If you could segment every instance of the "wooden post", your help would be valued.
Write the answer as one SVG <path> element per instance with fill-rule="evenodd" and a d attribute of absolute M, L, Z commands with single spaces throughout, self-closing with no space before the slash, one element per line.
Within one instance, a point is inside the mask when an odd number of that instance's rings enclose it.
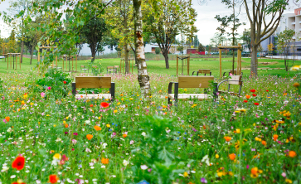
<path fill-rule="evenodd" d="M 75 63 L 76 67 L 76 73 L 77 71 L 77 54 L 76 57 L 76 65 Z"/>
<path fill-rule="evenodd" d="M 20 59 L 19 58 L 20 65 L 20 71 L 21 69 L 21 54 L 19 55 Z"/>
<path fill-rule="evenodd" d="M 220 78 L 222 78 L 222 63 L 221 54 L 221 50 L 219 47 L 219 55 L 220 69 Z M 221 45 L 220 44 L 220 46 L 221 46 Z"/>
<path fill-rule="evenodd" d="M 189 68 L 190 60 L 190 56 L 188 56 L 187 61 L 186 65 L 187 63 L 187 74 L 189 77 Z"/>
<path fill-rule="evenodd" d="M 178 76 L 178 55 L 175 57 L 177 57 L 176 60 L 176 76 Z"/>
<path fill-rule="evenodd" d="M 239 47 L 237 53 L 237 75 L 241 75 L 241 44 L 238 44 Z"/>

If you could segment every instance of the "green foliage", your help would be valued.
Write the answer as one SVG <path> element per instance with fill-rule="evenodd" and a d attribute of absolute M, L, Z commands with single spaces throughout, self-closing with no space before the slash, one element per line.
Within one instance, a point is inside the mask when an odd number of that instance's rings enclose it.
<path fill-rule="evenodd" d="M 106 24 L 104 19 L 102 18 L 95 18 L 90 21 L 87 22 L 80 28 L 79 33 L 80 34 L 84 35 L 85 39 L 89 45 L 93 59 L 92 57 L 92 61 L 94 61 L 96 53 L 100 49 L 101 49 L 103 44 L 102 41 L 104 35 L 107 30 Z"/>
<path fill-rule="evenodd" d="M 202 52 L 206 50 L 205 49 L 204 46 L 200 43 L 198 47 L 198 52 Z"/>
<path fill-rule="evenodd" d="M 97 76 L 101 73 L 102 73 L 104 69 L 103 68 L 100 62 L 102 60 L 98 59 L 100 60 L 95 60 L 93 63 L 91 62 L 88 63 L 89 69 L 92 71 L 93 75 L 93 76 Z"/>
<path fill-rule="evenodd" d="M 185 165 L 184 162 L 179 164 L 179 160 L 176 156 L 173 151 L 177 144 L 177 139 L 183 132 L 179 129 L 173 125 L 174 120 L 170 119 L 166 119 L 161 117 L 152 117 L 148 117 L 143 119 L 143 121 L 139 123 L 140 128 L 135 131 L 135 135 L 141 135 L 143 136 L 136 137 L 135 141 L 139 146 L 131 151 L 136 155 L 132 160 L 135 165 L 130 169 L 135 173 L 136 177 L 135 179 L 137 182 L 143 179 L 145 179 L 151 183 L 170 183 L 176 178 L 179 173 L 183 173 Z M 152 173 L 146 172 L 141 172 L 141 162 L 152 169 Z M 158 147 L 158 143 L 165 143 L 159 146 Z"/>
<path fill-rule="evenodd" d="M 155 49 L 155 53 L 158 54 L 160 54 L 161 51 L 159 47 L 156 47 Z"/>
<path fill-rule="evenodd" d="M 178 45 L 177 47 L 177 51 L 183 52 L 184 47 L 182 45 Z"/>
<path fill-rule="evenodd" d="M 45 74 L 43 78 L 37 80 L 36 82 L 37 86 L 36 85 L 30 86 L 33 91 L 38 93 L 45 92 L 50 95 L 56 97 L 54 98 L 58 98 L 61 96 L 66 96 L 71 90 L 71 79 L 69 78 L 69 74 L 65 73 L 54 68 L 55 69 L 50 68 Z"/>
<path fill-rule="evenodd" d="M 278 43 L 277 48 L 279 52 L 285 55 L 285 67 L 287 72 L 289 68 L 289 60 L 287 60 L 287 57 L 290 52 L 290 51 L 294 52 L 292 47 L 293 47 L 292 43 L 293 41 L 293 37 L 295 34 L 295 32 L 296 31 L 288 29 L 290 30 L 285 30 L 278 35 Z"/>

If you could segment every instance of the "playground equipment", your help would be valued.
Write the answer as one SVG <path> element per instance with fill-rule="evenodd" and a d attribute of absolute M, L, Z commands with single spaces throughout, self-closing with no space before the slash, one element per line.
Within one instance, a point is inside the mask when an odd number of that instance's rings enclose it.
<path fill-rule="evenodd" d="M 221 49 L 237 49 L 237 68 L 235 76 L 236 75 L 241 75 L 241 56 L 242 48 L 241 44 L 238 44 L 238 46 L 222 46 L 220 45 L 218 46 L 219 50 L 219 54 L 220 70 L 220 77 L 221 79 L 223 75 L 222 74 L 222 69 L 221 54 Z"/>
<path fill-rule="evenodd" d="M 20 64 L 19 65 L 21 70 L 21 54 L 19 53 L 8 53 L 6 54 L 7 56 L 7 69 L 10 69 L 17 70 L 18 64 L 17 58 L 19 55 L 19 60 Z M 16 68 L 15 66 L 16 64 Z"/>
<path fill-rule="evenodd" d="M 183 75 L 184 71 L 184 66 L 187 65 L 187 74 L 189 77 L 189 72 L 190 60 L 190 56 L 188 55 L 180 55 L 182 56 L 177 55 L 176 60 L 176 74 L 178 77 L 178 61 L 179 59 L 182 60 L 182 74 L 180 75 Z M 185 62 L 184 60 L 186 60 L 186 64 Z"/>
<path fill-rule="evenodd" d="M 77 55 L 73 56 L 74 55 L 68 55 L 70 56 L 66 55 L 63 55 L 63 72 L 64 70 L 64 63 L 66 60 L 66 72 L 67 70 L 67 62 L 68 64 L 67 60 L 69 60 L 69 72 L 74 72 L 74 58 L 75 56 L 75 72 L 77 72 Z M 72 59 L 72 68 L 70 68 L 71 66 L 70 60 L 71 61 Z"/>
<path fill-rule="evenodd" d="M 120 72 L 121 73 L 125 73 L 125 59 L 123 58 L 121 58 L 120 63 L 120 68 L 119 66 Z M 129 70 L 132 66 L 132 72 L 133 74 L 133 70 L 135 59 L 131 58 L 130 58 L 128 60 L 129 66 Z M 116 66 L 115 68 L 117 68 Z"/>

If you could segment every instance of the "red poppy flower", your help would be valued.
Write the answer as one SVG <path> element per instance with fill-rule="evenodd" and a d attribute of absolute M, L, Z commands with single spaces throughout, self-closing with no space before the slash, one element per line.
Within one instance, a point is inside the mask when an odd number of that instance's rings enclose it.
<path fill-rule="evenodd" d="M 65 84 L 68 82 L 64 81 L 62 82 Z"/>
<path fill-rule="evenodd" d="M 254 89 L 252 89 L 249 91 L 254 93 L 256 90 Z"/>
<path fill-rule="evenodd" d="M 24 168 L 25 162 L 25 158 L 23 156 L 19 156 L 13 161 L 12 166 L 12 168 L 16 168 L 17 170 L 21 170 Z"/>
<path fill-rule="evenodd" d="M 269 92 L 269 90 L 266 90 L 266 92 Z"/>
<path fill-rule="evenodd" d="M 244 103 L 247 103 L 249 101 L 245 100 L 244 99 Z"/>
<path fill-rule="evenodd" d="M 90 104 L 90 107 L 93 107 L 93 104 Z"/>
<path fill-rule="evenodd" d="M 255 94 L 251 94 L 255 97 L 258 95 Z"/>
<path fill-rule="evenodd" d="M 109 107 L 109 103 L 105 102 L 101 102 L 101 107 L 105 108 Z"/>
<path fill-rule="evenodd" d="M 254 102 L 254 105 L 258 105 L 260 104 L 256 102 L 255 104 Z"/>
<path fill-rule="evenodd" d="M 56 176 L 58 175 L 52 174 L 54 175 L 50 175 L 49 178 L 49 182 L 52 183 L 58 183 L 56 182 L 60 179 Z"/>

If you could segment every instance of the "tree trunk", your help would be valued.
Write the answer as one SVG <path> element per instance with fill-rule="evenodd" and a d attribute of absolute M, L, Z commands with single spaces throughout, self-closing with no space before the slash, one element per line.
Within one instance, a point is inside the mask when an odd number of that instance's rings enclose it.
<path fill-rule="evenodd" d="M 21 51 L 20 55 L 21 53 L 20 57 L 20 61 L 22 64 L 23 60 L 23 56 L 24 44 L 23 38 L 22 37 L 21 47 Z"/>
<path fill-rule="evenodd" d="M 31 48 L 31 52 L 30 55 L 31 53 L 30 61 L 30 65 L 32 65 L 33 54 L 34 48 L 34 43 Z"/>
<path fill-rule="evenodd" d="M 150 87 L 149 76 L 147 71 L 147 67 L 145 59 L 144 46 L 142 34 L 142 19 L 141 4 L 141 0 L 133 0 L 134 12 L 135 24 L 135 28 L 136 42 L 135 46 L 136 46 L 137 61 L 138 65 L 138 81 L 141 89 L 141 93 L 146 97 L 151 95 Z"/>
<path fill-rule="evenodd" d="M 168 51 L 164 51 L 163 54 L 163 55 L 165 59 L 166 69 L 169 69 L 169 63 L 168 58 L 169 60 L 168 55 Z"/>
<path fill-rule="evenodd" d="M 91 62 L 94 62 L 96 54 L 96 46 L 95 45 L 97 44 L 93 45 L 95 44 L 90 44 L 90 48 L 92 56 Z"/>
<path fill-rule="evenodd" d="M 252 45 L 252 49 L 251 60 L 251 74 L 250 72 L 251 77 L 257 77 L 257 69 L 258 65 L 257 52 L 258 46 L 254 45 Z"/>

